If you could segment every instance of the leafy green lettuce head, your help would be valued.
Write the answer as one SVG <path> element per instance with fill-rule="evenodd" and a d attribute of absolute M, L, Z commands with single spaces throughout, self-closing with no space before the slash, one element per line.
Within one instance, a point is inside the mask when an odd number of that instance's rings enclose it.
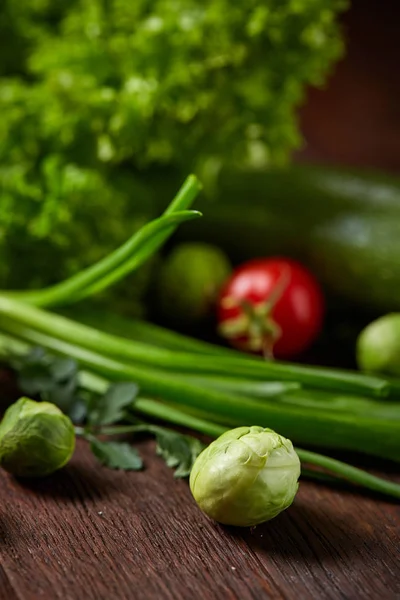
<path fill-rule="evenodd" d="M 239 526 L 254 526 L 275 517 L 292 503 L 297 492 L 300 472 L 300 462 L 291 442 L 270 429 L 254 426 L 236 428 L 225 433 L 207 447 L 197 458 L 190 475 L 190 487 L 197 504 L 208 516 L 223 524 Z"/>
<path fill-rule="evenodd" d="M 45 402 L 36 402 L 27 398 L 22 398 L 8 408 L 0 425 L 0 466 L 14 475 L 22 477 L 37 477 L 49 475 L 64 466 L 70 459 L 73 453 L 75 445 L 75 435 L 72 423 L 55 405 Z"/>
<path fill-rule="evenodd" d="M 13 10 L 13 0 L 6 0 L 4 11 L 12 14 L 7 27 L 18 31 L 18 48 L 27 48 L 14 70 L 31 78 L 26 84 L 27 98 L 12 95 L 12 84 L 2 92 L 2 101 L 13 106 L 12 121 L 7 125 L 10 135 L 22 134 L 23 121 L 29 126 L 26 152 L 33 156 L 43 150 L 68 153 L 72 159 L 86 164 L 113 165 L 125 162 L 138 166 L 156 162 L 180 164 L 213 158 L 221 160 L 263 158 L 279 162 L 299 140 L 293 111 L 302 98 L 305 84 L 322 84 L 329 67 L 342 51 L 335 15 L 347 5 L 343 0 L 334 0 L 327 6 L 325 0 L 249 0 L 233 3 L 229 0 L 111 0 L 106 3 L 101 0 L 61 2 L 55 10 L 53 2 L 23 0 L 18 11 Z"/>
<path fill-rule="evenodd" d="M 336 18 L 348 3 L 344 0 L 246 0 L 125 0 L 21 1 L 5 0 L 0 6 L 0 42 L 8 51 L 0 53 L 0 250 L 8 249 L 0 285 L 33 287 L 70 274 L 124 240 L 132 230 L 137 215 L 151 216 L 152 191 L 158 186 L 155 198 L 165 195 L 166 171 L 183 174 L 195 170 L 206 184 L 206 174 L 214 173 L 222 163 L 267 165 L 285 162 L 291 150 L 301 142 L 295 115 L 307 85 L 322 85 L 331 65 L 341 55 L 343 47 Z M 28 269 L 22 269 L 27 257 L 33 257 Z M 156 168 L 163 169 L 161 177 L 153 176 Z"/>

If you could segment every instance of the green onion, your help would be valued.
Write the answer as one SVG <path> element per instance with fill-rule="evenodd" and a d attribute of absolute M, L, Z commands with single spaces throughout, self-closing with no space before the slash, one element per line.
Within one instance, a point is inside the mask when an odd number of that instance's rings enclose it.
<path fill-rule="evenodd" d="M 296 451 L 301 461 L 307 463 L 321 467 L 329 471 L 337 474 L 347 480 L 365 487 L 377 492 L 393 496 L 400 499 L 400 485 L 393 482 L 386 481 L 380 478 L 367 473 L 362 470 L 344 463 L 335 459 L 328 457 L 306 450 L 296 448 Z"/>
<path fill-rule="evenodd" d="M 169 206 L 161 217 L 148 223 L 137 232 L 126 242 L 110 254 L 95 264 L 81 271 L 67 280 L 43 290 L 19 292 L 7 292 L 7 296 L 14 297 L 34 305 L 43 306 L 53 306 L 75 302 L 102 290 L 117 282 L 146 261 L 165 241 L 175 230 L 179 224 L 201 216 L 200 212 L 186 210 L 197 196 L 201 188 L 199 181 L 194 175 L 190 175 L 186 180 Z"/>
<path fill-rule="evenodd" d="M 290 404 L 310 410 L 326 410 L 338 413 L 347 413 L 365 415 L 379 419 L 391 419 L 400 420 L 400 402 L 384 402 L 380 399 L 351 395 L 346 395 L 336 392 L 326 392 L 318 390 L 302 389 L 300 385 L 294 382 L 270 381 L 263 382 L 255 380 L 212 376 L 214 375 L 200 377 L 196 375 L 186 375 L 180 375 L 180 380 L 186 382 L 203 387 L 216 389 L 236 395 L 247 396 L 261 401 L 272 397 L 281 403 Z"/>
<path fill-rule="evenodd" d="M 194 357 L 186 354 L 163 349 L 109 334 L 37 308 L 3 296 L 0 299 L 0 326 L 7 331 L 8 322 L 13 321 L 49 335 L 55 335 L 61 340 L 95 351 L 101 348 L 102 354 L 121 360 L 179 372 L 226 375 L 239 377 L 288 381 L 294 381 L 312 387 L 377 396 L 389 393 L 389 384 L 383 379 L 354 372 L 317 367 L 312 367 L 274 361 L 257 361 L 252 359 L 221 356 L 217 360 L 211 356 L 201 355 Z"/>
<path fill-rule="evenodd" d="M 84 308 L 75 306 L 65 308 L 60 311 L 62 315 L 84 324 L 121 337 L 170 350 L 217 356 L 241 356 L 238 351 L 196 339 L 139 319 L 127 318 L 107 310 L 102 310 L 95 306 L 89 305 Z"/>
<path fill-rule="evenodd" d="M 299 390 L 302 386 L 296 382 L 274 381 L 260 381 L 249 379 L 242 379 L 231 377 L 222 377 L 210 375 L 208 376 L 200 376 L 180 375 L 180 380 L 201 387 L 219 390 L 236 395 L 245 395 L 254 398 L 268 398 L 280 396 L 285 393 Z"/>
<path fill-rule="evenodd" d="M 253 423 L 274 429 L 297 442 L 323 447 L 351 450 L 362 452 L 393 460 L 400 461 L 400 431 L 399 422 L 391 419 L 374 419 L 367 415 L 351 414 L 337 414 L 332 411 L 316 410 L 305 410 L 294 405 L 278 403 L 274 399 L 262 401 L 196 386 L 180 380 L 179 375 L 142 366 L 135 366 L 111 359 L 80 346 L 65 342 L 59 338 L 50 336 L 9 321 L 3 321 L 2 328 L 22 339 L 75 359 L 83 366 L 112 380 L 128 380 L 137 382 L 143 394 L 159 397 L 173 403 L 216 414 L 223 418 L 233 418 L 244 423 Z"/>

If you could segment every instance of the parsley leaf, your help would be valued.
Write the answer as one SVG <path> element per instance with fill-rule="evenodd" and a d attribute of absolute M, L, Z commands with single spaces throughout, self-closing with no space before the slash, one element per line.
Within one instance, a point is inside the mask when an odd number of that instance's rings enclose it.
<path fill-rule="evenodd" d="M 118 435 L 119 431 L 124 434 L 129 433 L 134 435 L 147 434 L 154 435 L 157 443 L 156 451 L 158 455 L 162 457 L 168 466 L 176 469 L 174 475 L 177 478 L 183 478 L 188 477 L 191 471 L 193 464 L 197 457 L 204 448 L 204 444 L 197 439 L 157 425 L 141 423 L 141 424 L 128 427 L 124 426 L 112 428 L 112 435 Z M 133 467 L 124 467 L 124 457 L 120 454 L 127 452 L 130 457 L 130 450 L 139 459 L 137 452 L 126 443 L 106 442 L 101 442 L 90 433 L 86 437 L 91 443 L 91 447 L 93 452 L 102 463 L 112 468 L 135 468 Z M 107 436 L 107 428 L 103 431 Z"/>
<path fill-rule="evenodd" d="M 177 478 L 181 478 L 188 477 L 192 468 L 194 462 L 205 446 L 201 441 L 195 438 L 175 432 L 175 431 L 160 427 L 151 427 L 152 433 L 155 433 L 157 444 L 157 454 L 161 456 L 169 467 L 176 469 L 174 475 Z"/>
<path fill-rule="evenodd" d="M 79 396 L 78 383 L 78 366 L 75 360 L 55 356 L 48 353 L 42 348 L 36 347 L 24 356 L 12 358 L 11 364 L 17 372 L 17 379 L 18 385 L 22 392 L 30 396 L 38 396 L 43 401 L 51 402 L 57 406 L 76 423 L 82 422 L 85 417 L 86 411 L 85 405 Z"/>
<path fill-rule="evenodd" d="M 124 416 L 124 409 L 133 403 L 138 393 L 138 385 L 128 382 L 111 384 L 104 396 L 97 397 L 90 404 L 88 419 L 90 425 L 101 426 L 112 424 L 121 420 Z"/>
<path fill-rule="evenodd" d="M 101 464 L 113 469 L 132 470 L 140 470 L 144 465 L 136 449 L 126 442 L 100 441 L 96 434 L 115 435 L 121 433 L 150 434 L 155 436 L 157 444 L 157 454 L 162 457 L 168 466 L 175 469 L 174 477 L 183 478 L 189 475 L 194 462 L 205 446 L 197 439 L 160 426 L 142 423 L 130 426 L 117 424 L 127 416 L 126 410 L 136 399 L 139 389 L 135 383 L 123 382 L 111 384 L 103 396 L 93 393 L 87 393 L 79 387 L 78 366 L 74 360 L 55 356 L 40 348 L 34 348 L 27 355 L 13 359 L 12 365 L 17 372 L 19 386 L 25 394 L 39 396 L 41 400 L 54 403 L 76 423 L 83 423 L 86 419 L 87 425 L 81 434 L 90 442 L 92 452 Z"/>
<path fill-rule="evenodd" d="M 45 391 L 50 390 L 54 383 L 54 379 L 51 370 L 51 360 L 43 348 L 34 348 L 27 354 L 20 357 L 12 357 L 11 362 L 12 367 L 18 372 L 18 384 L 22 391 L 27 394 L 32 395 L 40 394 Z"/>
<path fill-rule="evenodd" d="M 136 449 L 131 446 L 127 443 L 111 442 L 103 442 L 96 439 L 91 439 L 91 450 L 100 463 L 112 469 L 131 470 L 141 470 L 143 467 L 143 462 Z"/>

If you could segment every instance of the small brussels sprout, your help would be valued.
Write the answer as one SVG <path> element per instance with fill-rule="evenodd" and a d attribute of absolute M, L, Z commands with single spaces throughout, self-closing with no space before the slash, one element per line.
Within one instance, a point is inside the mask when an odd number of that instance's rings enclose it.
<path fill-rule="evenodd" d="M 64 466 L 70 459 L 73 453 L 75 445 L 75 434 L 73 425 L 69 418 L 65 415 L 53 404 L 46 402 L 36 402 L 27 398 L 22 398 L 8 408 L 0 425 L 0 466 L 9 472 L 20 477 L 39 477 L 48 475 Z"/>
<path fill-rule="evenodd" d="M 190 477 L 190 489 L 199 507 L 209 516 L 220 523 L 237 526 L 254 526 L 275 517 L 292 503 L 297 491 L 300 472 L 300 462 L 291 442 L 273 431 L 257 426 L 236 428 L 226 432 L 208 446 L 198 457 L 193 466 Z"/>

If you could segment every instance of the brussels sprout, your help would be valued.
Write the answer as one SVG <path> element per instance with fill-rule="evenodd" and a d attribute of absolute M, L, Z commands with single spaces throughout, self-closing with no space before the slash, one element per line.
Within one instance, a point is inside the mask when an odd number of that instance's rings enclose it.
<path fill-rule="evenodd" d="M 0 465 L 9 472 L 19 477 L 38 477 L 48 475 L 64 466 L 70 459 L 73 453 L 75 445 L 75 436 L 73 424 L 55 405 L 47 402 L 36 402 L 27 398 L 22 398 L 8 408 L 0 425 Z"/>
<path fill-rule="evenodd" d="M 297 491 L 300 472 L 300 462 L 291 442 L 273 431 L 257 426 L 236 428 L 226 432 L 208 446 L 199 456 L 193 466 L 190 477 L 190 485 L 191 491 L 198 505 L 208 516 L 223 524 L 239 526 L 254 526 L 275 517 L 292 503 Z"/>

